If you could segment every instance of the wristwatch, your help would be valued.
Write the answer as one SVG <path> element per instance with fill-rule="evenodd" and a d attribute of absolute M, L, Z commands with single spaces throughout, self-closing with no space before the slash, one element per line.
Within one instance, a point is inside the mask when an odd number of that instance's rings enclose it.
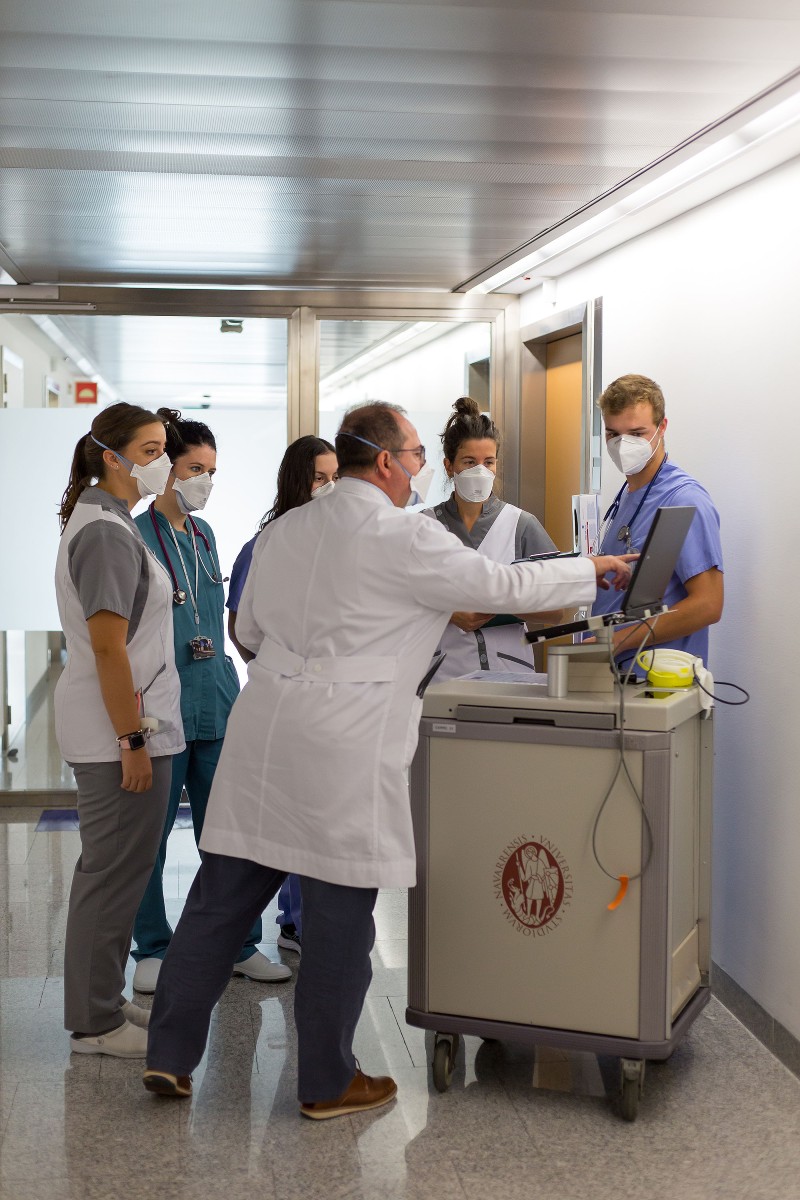
<path fill-rule="evenodd" d="M 117 742 L 120 749 L 129 750 L 137 750 L 143 748 L 146 743 L 149 730 L 140 729 L 130 733 L 117 737 Z"/>

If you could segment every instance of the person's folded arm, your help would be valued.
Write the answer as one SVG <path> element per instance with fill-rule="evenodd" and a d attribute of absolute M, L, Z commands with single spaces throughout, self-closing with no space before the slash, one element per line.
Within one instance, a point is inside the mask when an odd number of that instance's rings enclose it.
<path fill-rule="evenodd" d="M 724 573 L 715 567 L 686 580 L 684 584 L 687 596 L 673 605 L 670 611 L 659 616 L 652 629 L 642 624 L 622 625 L 613 631 L 614 652 L 638 650 L 645 638 L 643 648 L 655 646 L 682 638 L 719 621 L 722 615 L 724 600 Z"/>

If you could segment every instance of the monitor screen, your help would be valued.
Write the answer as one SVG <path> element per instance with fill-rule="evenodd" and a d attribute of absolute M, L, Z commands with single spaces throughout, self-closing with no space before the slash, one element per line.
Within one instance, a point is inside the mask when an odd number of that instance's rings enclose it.
<path fill-rule="evenodd" d="M 661 607 L 665 590 L 674 571 L 681 550 L 696 510 L 693 506 L 675 506 L 658 508 L 639 559 L 635 563 L 633 574 L 620 606 L 625 615 L 635 618 L 640 617 Z"/>
<path fill-rule="evenodd" d="M 528 642 L 546 641 L 558 637 L 591 631 L 620 620 L 621 614 L 634 620 L 661 609 L 664 595 L 696 510 L 693 506 L 659 507 L 648 533 L 642 552 L 635 564 L 628 587 L 620 599 L 619 609 L 614 612 L 529 632 L 525 636 Z"/>

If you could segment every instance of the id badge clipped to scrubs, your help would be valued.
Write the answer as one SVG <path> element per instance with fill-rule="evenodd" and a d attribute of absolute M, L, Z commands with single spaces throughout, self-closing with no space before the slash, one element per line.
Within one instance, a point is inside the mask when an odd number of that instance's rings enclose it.
<path fill-rule="evenodd" d="M 202 635 L 198 635 L 190 640 L 189 644 L 192 651 L 192 656 L 194 660 L 209 659 L 215 657 L 215 651 L 212 638 Z"/>

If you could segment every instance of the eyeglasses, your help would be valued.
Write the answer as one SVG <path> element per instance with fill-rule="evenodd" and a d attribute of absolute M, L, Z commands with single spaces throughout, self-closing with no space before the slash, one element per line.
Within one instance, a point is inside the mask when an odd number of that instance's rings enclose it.
<path fill-rule="evenodd" d="M 391 452 L 395 454 L 406 453 L 412 454 L 420 465 L 424 465 L 426 461 L 426 451 L 424 445 L 420 445 L 415 448 L 407 448 Z"/>

